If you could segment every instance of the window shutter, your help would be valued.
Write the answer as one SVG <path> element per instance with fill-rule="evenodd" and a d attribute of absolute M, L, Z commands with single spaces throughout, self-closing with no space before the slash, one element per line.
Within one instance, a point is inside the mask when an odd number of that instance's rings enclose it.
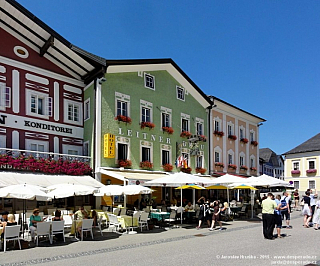
<path fill-rule="evenodd" d="M 46 111 L 46 115 L 50 116 L 51 118 L 52 114 L 52 97 L 45 97 Z"/>
<path fill-rule="evenodd" d="M 5 87 L 4 91 L 5 99 L 4 97 L 5 103 L 5 107 L 6 107 L 10 108 L 11 106 L 11 88 L 9 87 Z"/>

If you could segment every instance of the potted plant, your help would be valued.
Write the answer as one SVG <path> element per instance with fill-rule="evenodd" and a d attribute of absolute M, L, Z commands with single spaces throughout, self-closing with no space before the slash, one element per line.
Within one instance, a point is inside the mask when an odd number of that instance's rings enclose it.
<path fill-rule="evenodd" d="M 190 174 L 192 170 L 192 168 L 190 167 L 184 168 L 186 167 L 182 167 L 180 168 L 181 172 L 188 173 Z"/>
<path fill-rule="evenodd" d="M 196 173 L 205 174 L 207 170 L 207 169 L 200 167 L 198 167 L 194 170 L 196 170 Z"/>
<path fill-rule="evenodd" d="M 173 166 L 170 164 L 165 164 L 161 166 L 163 167 L 161 168 L 163 168 L 165 172 L 171 172 L 173 170 Z"/>
<path fill-rule="evenodd" d="M 306 170 L 307 175 L 308 174 L 315 173 L 317 172 L 317 169 L 310 169 Z"/>
<path fill-rule="evenodd" d="M 240 141 L 245 144 L 247 144 L 249 142 L 247 138 L 241 138 Z"/>
<path fill-rule="evenodd" d="M 236 170 L 237 168 L 237 166 L 233 164 L 228 164 L 228 168 Z"/>
<path fill-rule="evenodd" d="M 207 139 L 205 135 L 198 135 L 199 141 L 206 142 Z"/>
<path fill-rule="evenodd" d="M 215 130 L 214 133 L 215 136 L 222 137 L 224 136 L 224 132 L 223 131 L 219 131 Z"/>
<path fill-rule="evenodd" d="M 162 129 L 163 131 L 168 133 L 169 134 L 173 134 L 174 131 L 172 127 L 162 127 Z"/>
<path fill-rule="evenodd" d="M 247 171 L 248 169 L 248 167 L 244 165 L 241 165 L 240 168 L 240 170 L 244 170 Z"/>
<path fill-rule="evenodd" d="M 215 166 L 218 167 L 224 168 L 224 164 L 221 162 L 215 162 Z"/>
<path fill-rule="evenodd" d="M 156 125 L 151 122 L 141 122 L 140 125 L 141 129 L 145 129 L 143 128 L 148 127 L 149 129 L 153 129 L 155 126 Z"/>
<path fill-rule="evenodd" d="M 140 163 L 140 168 L 146 170 L 151 170 L 153 168 L 153 164 L 151 162 L 147 161 L 143 161 L 141 162 Z"/>
<path fill-rule="evenodd" d="M 119 122 L 123 122 L 131 124 L 132 121 L 130 117 L 121 115 L 117 115 L 115 118 L 115 120 L 117 120 Z"/>
<path fill-rule="evenodd" d="M 233 135 L 228 135 L 228 138 L 231 140 L 236 140 L 237 138 L 237 136 Z"/>
<path fill-rule="evenodd" d="M 293 175 L 300 175 L 300 170 L 292 170 L 291 173 Z"/>
<path fill-rule="evenodd" d="M 192 134 L 188 131 L 183 131 L 180 133 L 180 137 L 185 138 L 187 138 L 191 136 Z"/>
<path fill-rule="evenodd" d="M 124 159 L 126 160 L 119 160 L 118 163 L 118 167 L 130 168 L 132 166 L 132 162 L 130 160 Z"/>
<path fill-rule="evenodd" d="M 258 144 L 258 142 L 256 141 L 251 141 L 251 143 L 253 146 L 257 146 Z"/>
<path fill-rule="evenodd" d="M 250 170 L 253 171 L 257 171 L 257 168 L 255 167 L 250 167 Z"/>

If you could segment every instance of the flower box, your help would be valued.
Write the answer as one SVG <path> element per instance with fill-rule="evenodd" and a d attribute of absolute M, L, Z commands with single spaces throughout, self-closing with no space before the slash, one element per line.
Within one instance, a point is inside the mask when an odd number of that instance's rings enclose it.
<path fill-rule="evenodd" d="M 156 125 L 151 122 L 141 122 L 140 125 L 141 129 L 145 129 L 143 128 L 148 127 L 149 129 L 153 129 L 155 126 Z"/>
<path fill-rule="evenodd" d="M 171 172 L 173 169 L 173 165 L 169 164 L 165 164 L 161 166 L 163 167 L 161 168 L 163 168 L 165 172 Z"/>
<path fill-rule="evenodd" d="M 237 168 L 237 166 L 233 164 L 228 164 L 228 168 L 230 168 L 236 170 Z"/>
<path fill-rule="evenodd" d="M 121 115 L 119 115 L 115 117 L 115 121 L 116 120 L 120 122 L 123 122 L 131 124 L 132 121 L 130 117 L 125 116 Z"/>
<path fill-rule="evenodd" d="M 143 161 L 139 163 L 141 164 L 139 165 L 141 169 L 147 170 L 151 170 L 153 168 L 153 164 L 151 162 L 147 161 Z"/>
<path fill-rule="evenodd" d="M 191 136 L 192 134 L 188 131 L 183 131 L 180 133 L 180 137 L 185 138 L 187 138 Z"/>
<path fill-rule="evenodd" d="M 258 142 L 256 141 L 251 141 L 251 144 L 254 146 L 258 146 Z"/>
<path fill-rule="evenodd" d="M 162 129 L 163 131 L 168 133 L 169 134 L 173 134 L 174 132 L 173 128 L 171 127 L 162 127 Z"/>
<path fill-rule="evenodd" d="M 217 167 L 221 167 L 224 168 L 224 164 L 220 162 L 215 162 L 215 166 Z"/>
<path fill-rule="evenodd" d="M 250 170 L 253 171 L 257 171 L 257 168 L 255 167 L 250 167 Z"/>
<path fill-rule="evenodd" d="M 118 167 L 130 168 L 132 166 L 132 162 L 129 160 L 119 160 L 118 163 Z"/>
<path fill-rule="evenodd" d="M 300 170 L 293 170 L 292 169 L 291 174 L 296 175 L 300 175 Z"/>
<path fill-rule="evenodd" d="M 192 170 L 192 168 L 190 167 L 184 168 L 186 167 L 181 167 L 180 170 L 181 172 L 188 173 L 190 174 Z"/>
<path fill-rule="evenodd" d="M 250 141 L 246 138 L 241 138 L 240 140 L 242 143 L 246 144 Z"/>
<path fill-rule="evenodd" d="M 206 142 L 207 139 L 205 135 L 198 135 L 199 141 Z"/>
<path fill-rule="evenodd" d="M 237 136 L 233 135 L 228 135 L 228 138 L 231 140 L 236 140 L 237 138 Z"/>
<path fill-rule="evenodd" d="M 205 174 L 207 170 L 207 169 L 200 167 L 198 167 L 194 170 L 196 170 L 196 173 Z"/>
<path fill-rule="evenodd" d="M 224 136 L 224 132 L 223 131 L 219 131 L 215 130 L 214 133 L 215 136 L 222 137 Z"/>
<path fill-rule="evenodd" d="M 240 170 L 244 170 L 247 171 L 248 169 L 248 167 L 244 165 L 241 165 L 240 168 Z"/>
<path fill-rule="evenodd" d="M 316 173 L 317 171 L 317 169 L 310 169 L 306 170 L 307 175 L 308 174 L 312 173 Z"/>

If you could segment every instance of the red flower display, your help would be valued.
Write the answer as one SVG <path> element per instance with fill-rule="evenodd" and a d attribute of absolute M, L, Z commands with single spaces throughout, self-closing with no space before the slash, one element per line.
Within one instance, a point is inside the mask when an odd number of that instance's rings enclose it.
<path fill-rule="evenodd" d="M 224 168 L 224 164 L 220 162 L 215 162 L 215 166 Z"/>
<path fill-rule="evenodd" d="M 199 141 L 206 142 L 207 139 L 205 135 L 200 135 L 198 136 L 199 140 Z"/>
<path fill-rule="evenodd" d="M 150 122 L 141 122 L 140 125 L 141 129 L 145 129 L 143 128 L 148 127 L 149 129 L 153 129 L 155 126 L 156 125 Z"/>
<path fill-rule="evenodd" d="M 241 168 L 239 169 L 244 170 L 248 170 L 248 167 L 244 165 L 243 165 L 239 167 Z"/>
<path fill-rule="evenodd" d="M 246 144 L 247 143 L 250 141 L 246 138 L 241 138 L 240 141 Z"/>
<path fill-rule="evenodd" d="M 187 167 L 187 168 L 182 167 L 180 168 L 181 172 L 188 173 L 190 174 L 192 170 L 192 168 L 191 167 Z"/>
<path fill-rule="evenodd" d="M 143 161 L 141 162 L 140 163 L 140 168 L 142 169 L 149 170 L 153 168 L 153 164 L 151 162 L 147 161 Z"/>
<path fill-rule="evenodd" d="M 162 168 L 165 170 L 163 171 L 170 172 L 173 170 L 173 165 L 169 164 L 164 164 L 163 166 L 162 164 Z"/>
<path fill-rule="evenodd" d="M 180 133 L 180 137 L 185 138 L 187 138 L 191 136 L 192 134 L 188 131 L 183 131 Z"/>
<path fill-rule="evenodd" d="M 293 170 L 292 169 L 291 174 L 296 175 L 300 174 L 300 170 Z"/>
<path fill-rule="evenodd" d="M 250 167 L 250 170 L 253 171 L 257 171 L 257 168 L 255 167 Z"/>
<path fill-rule="evenodd" d="M 236 170 L 237 168 L 237 166 L 233 164 L 228 164 L 228 168 L 230 168 Z"/>
<path fill-rule="evenodd" d="M 168 133 L 169 134 L 173 134 L 174 132 L 173 128 L 171 127 L 162 127 L 163 131 Z"/>
<path fill-rule="evenodd" d="M 200 167 L 198 167 L 194 170 L 196 170 L 196 173 L 205 174 L 207 170 L 207 169 Z"/>
<path fill-rule="evenodd" d="M 237 136 L 233 135 L 228 135 L 228 138 L 232 140 L 236 140 L 237 138 Z"/>
<path fill-rule="evenodd" d="M 317 171 L 317 169 L 310 169 L 306 170 L 306 172 L 307 174 L 312 173 L 316 173 Z"/>
<path fill-rule="evenodd" d="M 253 146 L 257 146 L 258 144 L 258 142 L 256 141 L 251 141 L 251 143 Z"/>
<path fill-rule="evenodd" d="M 115 117 L 115 121 L 116 120 L 120 122 L 123 122 L 131 124 L 132 121 L 130 117 L 125 116 L 121 115 L 119 115 Z"/>
<path fill-rule="evenodd" d="M 118 165 L 119 167 L 130 168 L 132 164 L 132 162 L 131 161 L 126 159 L 127 160 L 120 160 L 118 161 Z"/>
<path fill-rule="evenodd" d="M 224 136 L 224 132 L 223 131 L 219 131 L 215 130 L 214 132 L 214 136 L 215 135 L 219 137 L 223 137 Z"/>

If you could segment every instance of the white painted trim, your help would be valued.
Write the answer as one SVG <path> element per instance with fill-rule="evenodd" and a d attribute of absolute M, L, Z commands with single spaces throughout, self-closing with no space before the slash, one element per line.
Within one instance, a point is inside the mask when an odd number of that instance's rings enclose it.
<path fill-rule="evenodd" d="M 64 90 L 77 94 L 81 94 L 80 95 L 82 94 L 82 90 L 79 88 L 74 87 L 66 84 L 64 84 L 63 87 Z"/>
<path fill-rule="evenodd" d="M 93 85 L 94 81 L 95 80 L 91 81 L 88 85 L 87 84 L 83 90 L 84 91 L 85 91 Z"/>
<path fill-rule="evenodd" d="M 151 90 L 155 91 L 155 76 L 148 73 L 144 73 L 144 87 Z M 148 86 L 147 87 L 146 80 L 146 76 L 148 76 L 152 78 L 153 82 L 153 88 L 152 88 Z"/>
<path fill-rule="evenodd" d="M 18 70 L 12 70 L 12 109 L 14 113 L 19 113 L 20 109 L 20 74 Z"/>
<path fill-rule="evenodd" d="M 83 104 L 76 101 L 73 101 L 68 99 L 64 99 L 64 123 L 68 123 L 80 126 L 84 125 L 83 124 Z M 79 107 L 79 114 L 78 121 L 69 120 L 68 117 L 68 105 L 71 104 Z"/>
<path fill-rule="evenodd" d="M 96 169 L 92 169 L 96 172 L 98 172 L 101 165 L 102 149 L 102 138 L 101 123 L 101 119 L 102 115 L 101 112 L 102 108 L 101 104 L 102 98 L 101 83 L 100 85 L 97 79 L 96 82 L 96 99 L 92 99 L 95 104 L 95 114 L 96 126 L 95 130 L 96 134 L 95 143 L 95 150 L 94 159 L 96 163 L 95 166 Z"/>
<path fill-rule="evenodd" d="M 60 87 L 59 89 L 60 84 L 59 83 L 55 81 L 54 84 L 54 111 L 53 109 L 54 113 L 54 119 L 55 121 L 59 121 L 60 111 L 59 105 L 60 101 L 59 102 L 60 96 Z"/>
<path fill-rule="evenodd" d="M 84 83 L 78 80 L 67 77 L 60 74 L 54 73 L 54 72 L 39 68 L 35 66 L 24 63 L 14 60 L 1 56 L 0 57 L 0 62 L 11 66 L 19 68 L 24 70 L 29 71 L 55 79 L 72 84 L 80 87 L 84 87 Z"/>
<path fill-rule="evenodd" d="M 59 153 L 59 137 L 56 136 L 52 139 L 54 139 L 54 153 Z"/>
<path fill-rule="evenodd" d="M 144 140 L 140 140 L 140 162 L 142 162 L 142 148 L 149 148 L 150 150 L 150 162 L 153 163 L 153 143 L 149 141 Z"/>
<path fill-rule="evenodd" d="M 6 73 L 6 67 L 0 65 L 0 73 Z"/>
<path fill-rule="evenodd" d="M 66 144 L 62 144 L 62 153 L 65 154 L 69 154 L 68 151 L 69 150 L 73 150 L 78 152 L 78 154 L 76 154 L 82 156 L 83 147 L 81 146 L 72 145 Z"/>
<path fill-rule="evenodd" d="M 90 119 L 90 112 L 91 108 L 90 103 L 90 97 L 88 98 L 84 101 L 84 106 L 83 104 L 84 108 L 84 121 L 86 121 Z M 88 112 L 88 117 L 86 117 L 86 113 Z M 88 108 L 86 107 L 87 105 L 88 102 Z"/>
<path fill-rule="evenodd" d="M 25 76 L 26 79 L 32 81 L 43 84 L 44 85 L 49 85 L 49 80 L 45 78 L 41 77 L 28 73 L 26 73 Z"/>

